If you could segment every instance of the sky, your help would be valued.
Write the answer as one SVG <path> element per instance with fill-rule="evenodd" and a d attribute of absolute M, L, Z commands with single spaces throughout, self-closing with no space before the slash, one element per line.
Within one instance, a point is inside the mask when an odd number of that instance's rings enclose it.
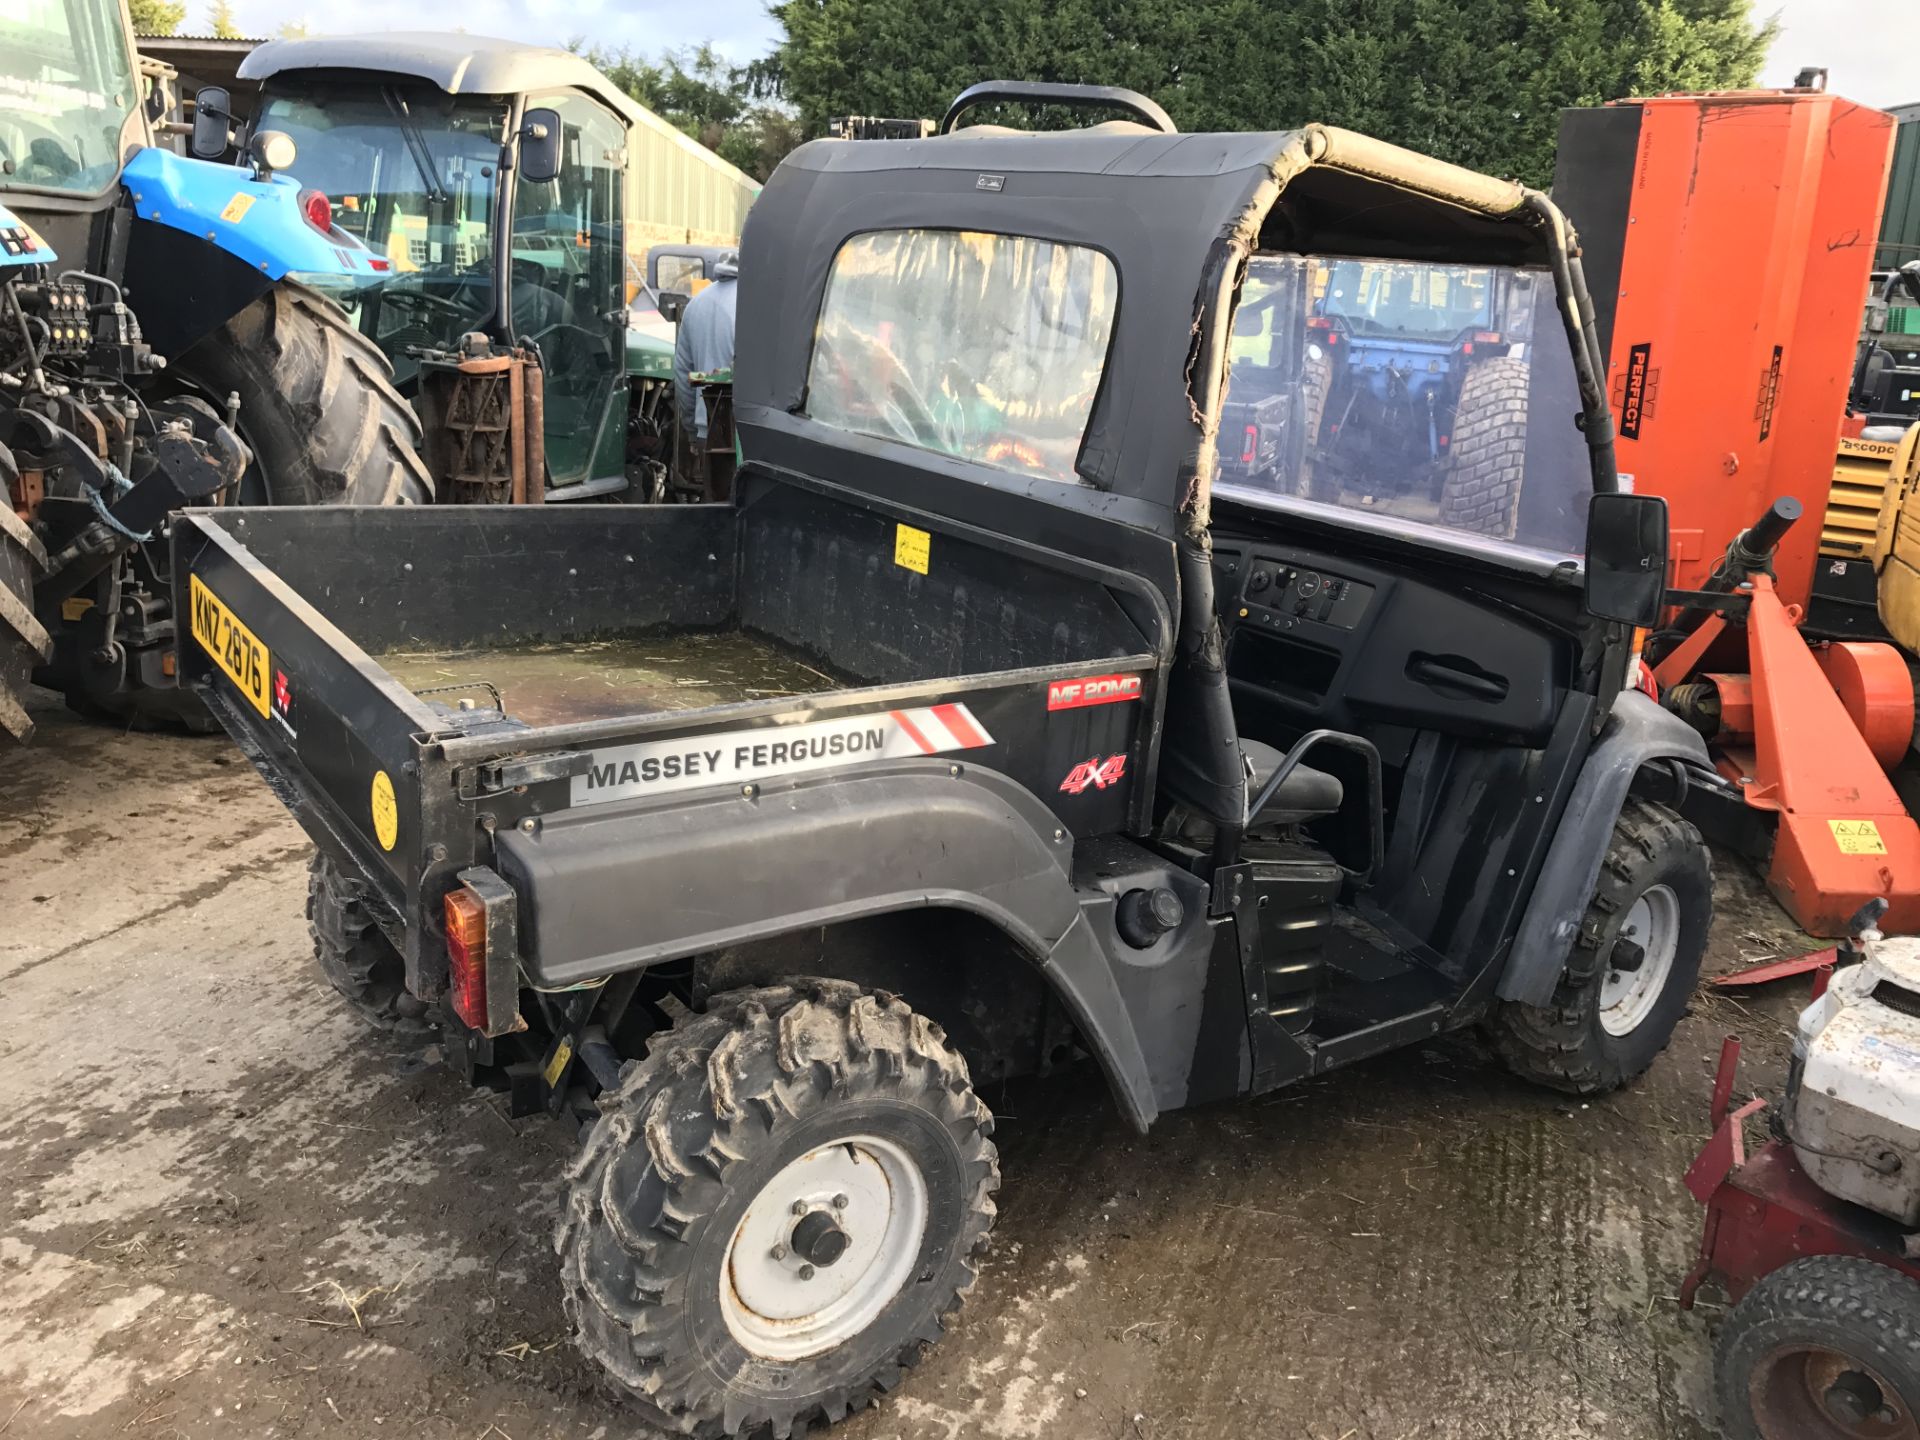
<path fill-rule="evenodd" d="M 736 63 L 769 51 L 780 32 L 766 14 L 765 0 L 455 0 L 408 0 L 400 7 L 383 0 L 231 0 L 236 20 L 245 33 L 271 35 L 287 22 L 303 22 L 315 33 L 349 33 L 395 29 L 463 28 L 471 32 L 557 45 L 577 36 L 602 45 L 629 47 L 650 53 L 711 41 Z M 1783 28 L 1761 74 L 1761 84 L 1785 86 L 1802 65 L 1826 66 L 1830 72 L 1829 89 L 1878 107 L 1920 100 L 1920 78 L 1906 31 L 1914 0 L 1756 0 L 1756 14 L 1778 13 Z M 205 31 L 207 0 L 189 0 L 188 32 Z M 403 25 L 393 22 L 397 9 L 405 14 Z"/>

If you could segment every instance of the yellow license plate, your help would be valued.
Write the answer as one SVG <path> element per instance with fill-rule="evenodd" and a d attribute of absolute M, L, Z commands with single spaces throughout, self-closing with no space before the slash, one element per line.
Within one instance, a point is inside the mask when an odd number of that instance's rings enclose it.
<path fill-rule="evenodd" d="M 271 667 L 268 649 L 196 575 L 190 575 L 191 630 L 195 639 L 264 719 L 270 716 L 269 697 Z"/>

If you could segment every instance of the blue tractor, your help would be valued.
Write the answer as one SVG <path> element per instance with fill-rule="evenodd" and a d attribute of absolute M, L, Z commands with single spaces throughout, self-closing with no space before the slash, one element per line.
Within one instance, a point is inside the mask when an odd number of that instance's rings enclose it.
<path fill-rule="evenodd" d="M 1230 393 L 1222 418 L 1221 471 L 1305 498 L 1509 538 L 1515 530 L 1525 452 L 1530 381 L 1528 346 L 1534 322 L 1533 277 L 1525 271 L 1365 259 L 1311 265 L 1260 258 L 1250 265 L 1236 322 Z"/>
<path fill-rule="evenodd" d="M 333 222 L 330 199 L 288 177 L 293 143 L 270 130 L 251 137 L 246 169 L 184 158 L 153 143 L 165 102 L 139 75 L 125 0 L 36 0 L 0 9 L 0 491 L 0 730 L 23 741 L 33 726 L 23 698 L 31 681 L 61 691 L 74 708 L 131 721 L 158 719 L 209 727 L 197 701 L 176 687 L 171 666 L 176 619 L 165 555 L 168 519 L 180 506 L 231 503 L 410 503 L 432 498 L 414 413 L 393 387 L 389 363 L 307 279 L 372 278 L 387 264 Z M 202 112 L 195 125 L 225 129 L 229 117 Z"/>

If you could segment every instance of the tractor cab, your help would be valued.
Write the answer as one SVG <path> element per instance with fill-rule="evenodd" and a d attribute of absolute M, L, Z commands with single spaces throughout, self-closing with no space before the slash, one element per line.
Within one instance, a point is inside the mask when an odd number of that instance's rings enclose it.
<path fill-rule="evenodd" d="M 462 35 L 383 35 L 270 42 L 245 59 L 239 75 L 263 84 L 252 127 L 284 132 L 295 140 L 310 201 L 384 261 L 380 275 L 334 295 L 394 364 L 397 382 L 427 420 L 429 460 L 444 451 L 455 481 L 488 470 L 485 445 L 467 418 L 489 406 L 513 406 L 500 375 L 519 368 L 517 417 L 538 436 L 526 454 L 543 459 L 546 500 L 602 497 L 625 489 L 629 406 L 628 264 L 626 252 L 628 134 L 638 108 L 585 61 L 567 53 Z M 512 494 L 477 489 L 473 499 L 539 498 L 524 459 Z"/>

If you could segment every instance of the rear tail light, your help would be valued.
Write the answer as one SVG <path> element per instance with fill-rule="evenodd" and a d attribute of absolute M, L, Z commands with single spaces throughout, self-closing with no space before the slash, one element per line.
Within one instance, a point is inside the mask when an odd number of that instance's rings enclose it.
<path fill-rule="evenodd" d="M 488 1019 L 487 990 L 487 916 L 485 904 L 479 896 L 465 886 L 458 886 L 447 893 L 443 903 L 449 962 L 450 993 L 455 1014 L 470 1028 L 485 1032 Z"/>
<path fill-rule="evenodd" d="M 303 215 L 310 225 L 323 234 L 329 234 L 333 227 L 332 205 L 329 198 L 324 192 L 314 189 L 306 189 L 299 194 L 299 204 Z"/>
<path fill-rule="evenodd" d="M 1240 459 L 1243 464 L 1251 464 L 1255 461 L 1257 449 L 1258 433 L 1256 425 L 1250 424 L 1245 427 L 1244 447 Z"/>

